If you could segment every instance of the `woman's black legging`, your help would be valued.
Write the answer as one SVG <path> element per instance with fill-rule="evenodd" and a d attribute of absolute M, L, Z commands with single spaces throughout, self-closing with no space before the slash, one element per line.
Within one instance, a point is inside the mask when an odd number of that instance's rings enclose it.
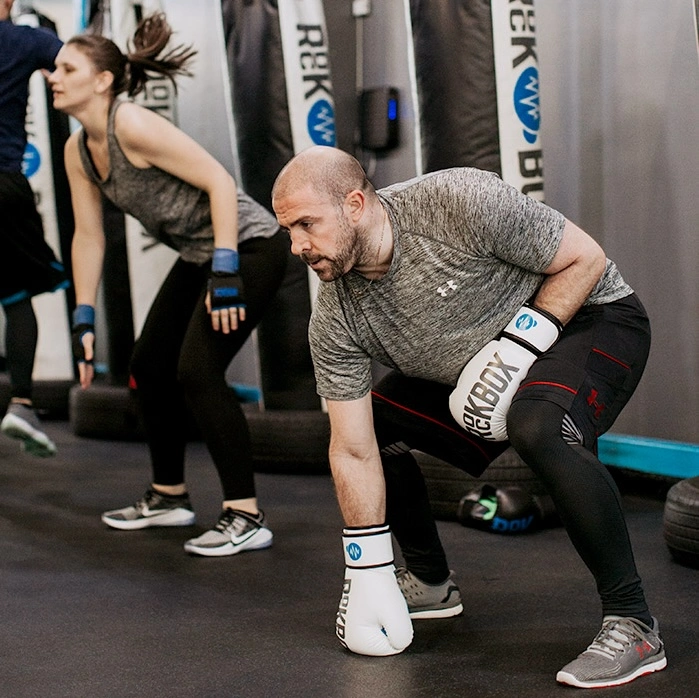
<path fill-rule="evenodd" d="M 178 259 L 156 296 L 133 352 L 131 372 L 136 384 L 151 456 L 154 484 L 175 485 L 185 482 L 184 460 L 188 429 L 188 408 L 196 422 L 218 471 L 225 501 L 255 497 L 255 490 L 250 439 L 247 422 L 237 398 L 225 381 L 225 373 L 231 361 L 247 340 L 281 283 L 288 256 L 288 241 L 281 232 L 270 238 L 255 238 L 240 243 L 240 273 L 243 281 L 246 304 L 246 320 L 239 325 L 239 329 L 226 335 L 213 329 L 204 302 L 210 265 L 200 266 Z"/>

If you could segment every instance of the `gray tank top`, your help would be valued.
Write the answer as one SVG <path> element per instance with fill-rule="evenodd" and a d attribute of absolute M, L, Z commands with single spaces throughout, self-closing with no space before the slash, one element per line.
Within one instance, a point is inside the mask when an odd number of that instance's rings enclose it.
<path fill-rule="evenodd" d="M 121 149 L 114 131 L 115 114 L 123 100 L 115 100 L 109 114 L 107 134 L 110 169 L 105 179 L 101 179 L 93 163 L 86 144 L 87 134 L 83 131 L 78 139 L 79 151 L 84 170 L 101 191 L 117 208 L 137 219 L 152 237 L 177 251 L 185 261 L 201 264 L 207 262 L 213 254 L 214 242 L 209 199 L 205 192 L 156 167 L 138 168 L 131 164 Z M 270 237 L 278 231 L 278 223 L 271 213 L 238 188 L 238 243 L 254 237 Z"/>

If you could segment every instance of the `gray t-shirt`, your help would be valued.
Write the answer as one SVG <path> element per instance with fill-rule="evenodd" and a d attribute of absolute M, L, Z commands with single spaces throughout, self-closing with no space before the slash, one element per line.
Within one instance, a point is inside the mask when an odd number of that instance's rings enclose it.
<path fill-rule="evenodd" d="M 149 235 L 177 251 L 185 261 L 202 264 L 212 258 L 214 241 L 209 198 L 205 192 L 157 167 L 137 168 L 130 163 L 121 149 L 114 131 L 114 118 L 121 101 L 117 100 L 113 103 L 109 116 L 107 135 L 111 170 L 103 181 L 93 164 L 85 142 L 86 134 L 81 132 L 78 144 L 82 163 L 86 173 L 108 199 L 123 212 L 131 215 L 141 223 Z M 237 192 L 238 216 L 238 243 L 254 237 L 272 237 L 280 228 L 271 213 L 239 188 Z"/>
<path fill-rule="evenodd" d="M 404 374 L 454 386 L 466 362 L 504 328 L 524 302 L 535 294 L 560 244 L 565 222 L 564 215 L 521 193 L 494 174 L 471 168 L 456 168 L 426 175 L 377 191 L 390 219 L 394 237 L 393 259 L 386 276 L 372 282 L 353 270 L 334 282 L 321 283 L 308 330 L 319 396 L 336 401 L 362 398 L 371 388 L 371 359 Z M 585 303 L 602 304 L 623 298 L 633 292 L 609 259 L 604 273 Z"/>

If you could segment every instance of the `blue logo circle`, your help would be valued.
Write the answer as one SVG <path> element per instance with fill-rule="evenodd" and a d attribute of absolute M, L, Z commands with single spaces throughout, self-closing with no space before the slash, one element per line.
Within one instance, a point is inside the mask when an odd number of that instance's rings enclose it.
<path fill-rule="evenodd" d="M 362 555 L 362 550 L 360 546 L 355 542 L 353 542 L 348 545 L 346 549 L 349 556 L 353 561 L 357 561 Z"/>
<path fill-rule="evenodd" d="M 524 70 L 520 75 L 515 86 L 513 96 L 515 112 L 523 126 L 523 134 L 526 141 L 531 144 L 535 142 L 538 136 L 540 124 L 539 79 L 538 69 L 532 66 Z"/>
<path fill-rule="evenodd" d="M 322 99 L 314 103 L 309 110 L 307 120 L 307 128 L 311 139 L 315 145 L 334 146 L 336 137 L 335 130 L 335 123 L 334 110 L 332 105 L 328 100 Z"/>
<path fill-rule="evenodd" d="M 536 320 L 530 315 L 525 313 L 517 318 L 515 325 L 519 330 L 526 331 L 534 328 L 537 324 Z"/>
<path fill-rule="evenodd" d="M 25 177 L 29 178 L 35 174 L 39 169 L 41 165 L 41 157 L 39 151 L 32 143 L 28 143 L 23 155 L 22 168 L 22 172 Z"/>

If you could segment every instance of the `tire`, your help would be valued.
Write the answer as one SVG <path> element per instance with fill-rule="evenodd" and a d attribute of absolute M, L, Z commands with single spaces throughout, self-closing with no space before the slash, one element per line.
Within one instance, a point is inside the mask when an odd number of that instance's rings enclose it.
<path fill-rule="evenodd" d="M 46 380 L 33 380 L 32 396 L 33 400 L 33 406 L 43 419 L 49 419 L 64 420 L 68 418 L 69 410 L 69 392 L 74 384 L 73 380 Z M 4 413 L 5 408 L 11 398 L 11 392 L 8 374 L 0 374 L 0 412 Z"/>
<path fill-rule="evenodd" d="M 256 471 L 269 473 L 330 474 L 328 454 L 330 431 L 328 415 L 320 410 L 275 410 L 257 411 L 245 409 L 252 441 L 254 466 Z"/>
<path fill-rule="evenodd" d="M 329 445 L 329 420 L 327 415 L 319 410 L 277 410 L 259 411 L 253 404 L 247 404 L 243 406 L 249 426 L 253 451 L 253 463 L 256 471 L 272 473 L 297 473 L 302 474 L 329 473 L 328 451 Z M 145 431 L 135 397 L 126 386 L 94 383 L 84 391 L 78 384 L 70 390 L 70 421 L 74 434 L 81 437 L 119 441 L 145 441 Z M 196 440 L 201 438 L 194 424 L 190 424 L 190 440 Z"/>
<path fill-rule="evenodd" d="M 144 429 L 134 397 L 127 386 L 93 383 L 88 389 L 82 389 L 79 384 L 70 389 L 69 402 L 69 417 L 74 435 L 82 437 L 118 441 L 143 441 L 145 437 Z"/>
<path fill-rule="evenodd" d="M 665 504 L 663 518 L 664 538 L 672 556 L 679 564 L 699 569 L 699 476 L 679 481 L 669 489 Z"/>
<path fill-rule="evenodd" d="M 486 483 L 491 484 L 496 487 L 519 487 L 534 495 L 545 495 L 546 491 L 541 481 L 521 459 L 513 449 L 509 448 L 489 465 L 479 479 L 445 462 L 421 452 L 413 452 L 424 476 L 433 513 L 436 519 L 456 520 L 459 503 L 468 492 Z"/>

